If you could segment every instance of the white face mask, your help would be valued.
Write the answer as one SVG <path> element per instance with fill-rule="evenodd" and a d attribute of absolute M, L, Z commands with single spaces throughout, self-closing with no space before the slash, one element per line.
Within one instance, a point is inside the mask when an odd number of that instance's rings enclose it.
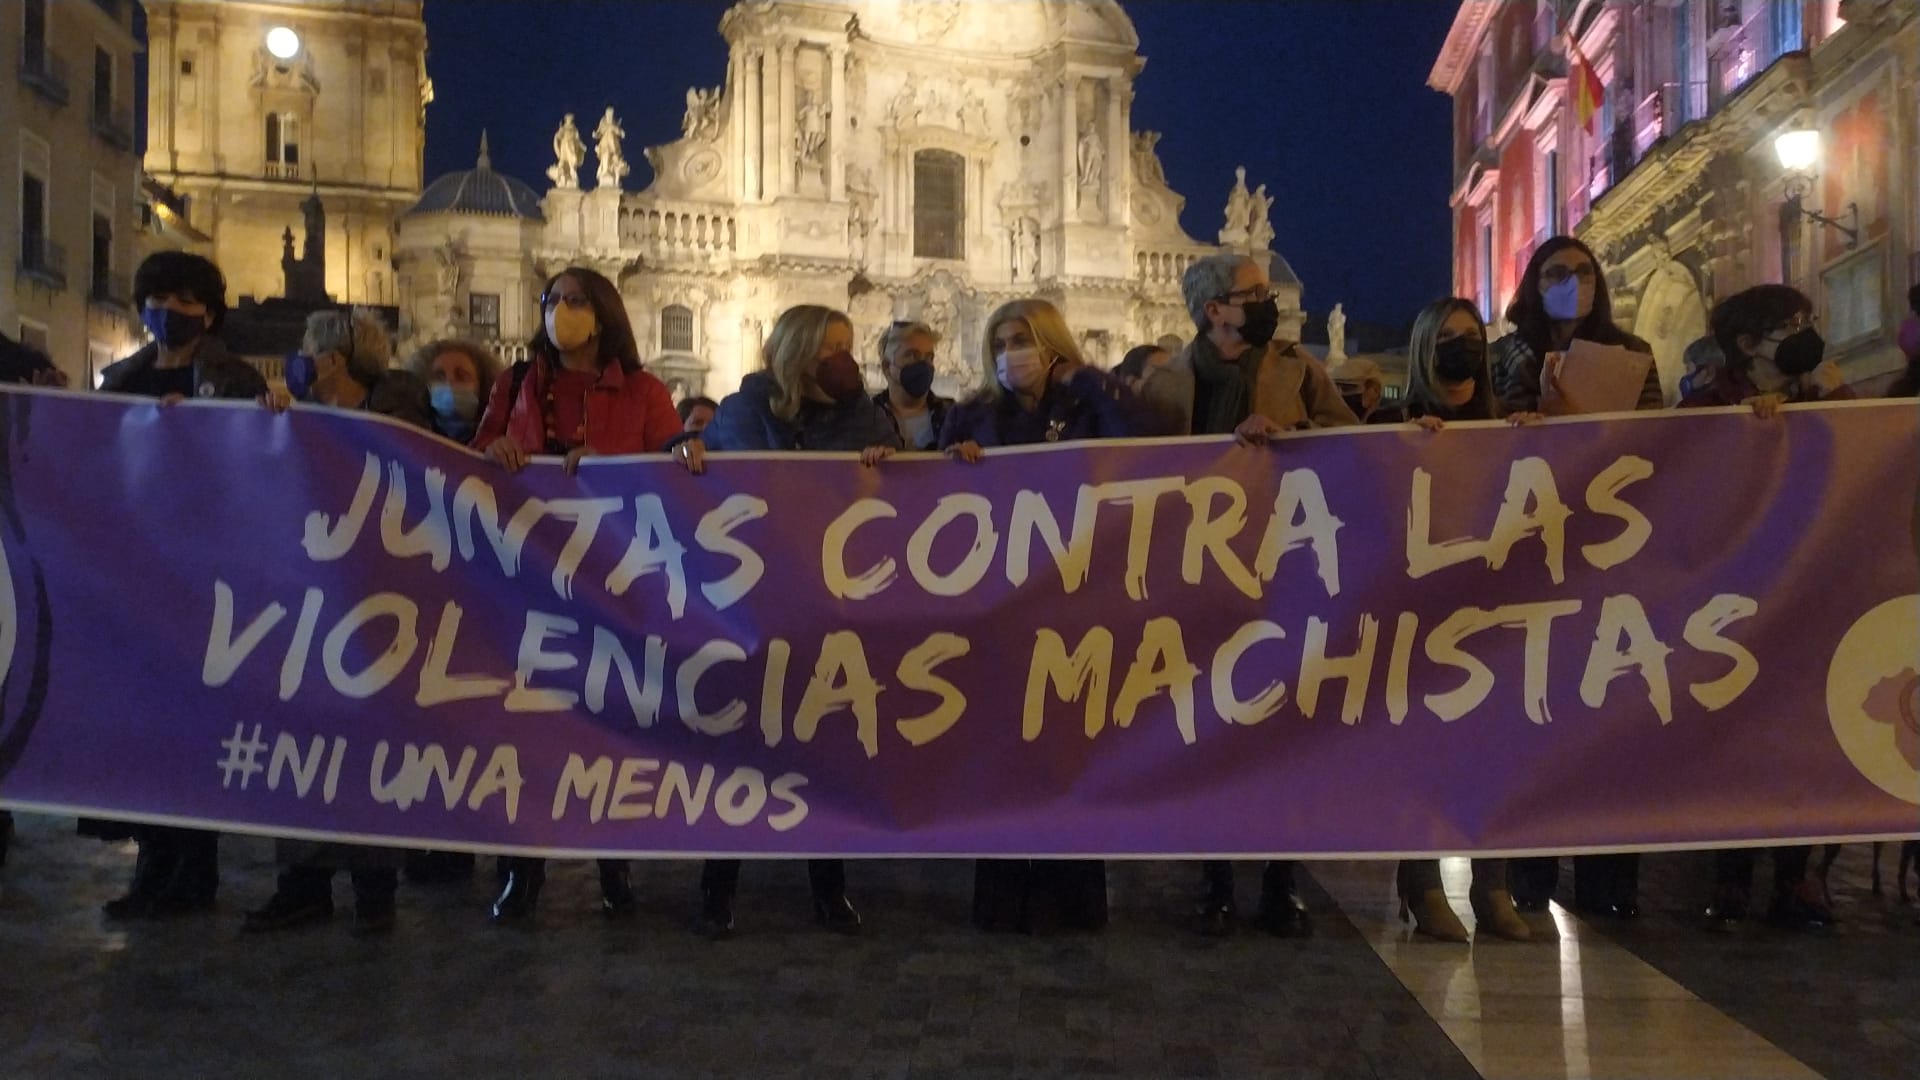
<path fill-rule="evenodd" d="M 1026 346 L 1000 352 L 996 360 L 996 371 L 1000 384 L 1009 391 L 1035 393 L 1044 381 L 1046 367 L 1036 346 Z"/>

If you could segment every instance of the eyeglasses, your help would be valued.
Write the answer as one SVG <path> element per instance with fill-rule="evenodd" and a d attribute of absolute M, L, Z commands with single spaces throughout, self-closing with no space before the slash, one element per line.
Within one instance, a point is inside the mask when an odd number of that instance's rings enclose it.
<path fill-rule="evenodd" d="M 1577 276 L 1584 282 L 1595 281 L 1598 272 L 1592 263 L 1583 263 L 1571 268 L 1564 265 L 1552 265 L 1543 268 L 1540 273 L 1541 280 L 1550 285 L 1562 284 L 1572 277 Z"/>
<path fill-rule="evenodd" d="M 1247 302 L 1259 303 L 1271 299 L 1273 295 L 1269 285 L 1262 284 L 1243 289 L 1231 291 L 1215 297 L 1216 301 L 1225 303 L 1236 304 Z M 1235 299 L 1241 297 L 1245 299 Z"/>
<path fill-rule="evenodd" d="M 570 308 L 577 310 L 588 308 L 591 304 L 590 298 L 583 294 L 577 294 L 565 296 L 549 292 L 543 293 L 539 300 L 542 310 L 551 310 L 563 303 Z"/>
<path fill-rule="evenodd" d="M 1815 328 L 1818 323 L 1817 317 L 1809 313 L 1797 316 L 1785 323 L 1771 330 L 1764 336 L 1769 339 L 1781 340 L 1803 330 Z"/>

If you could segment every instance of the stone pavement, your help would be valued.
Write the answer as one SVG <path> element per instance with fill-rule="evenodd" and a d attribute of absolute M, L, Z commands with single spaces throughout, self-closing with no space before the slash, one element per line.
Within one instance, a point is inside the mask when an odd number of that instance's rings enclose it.
<path fill-rule="evenodd" d="M 970 868 L 964 863 L 893 861 L 851 865 L 852 896 L 868 918 L 867 933 L 848 941 L 814 930 L 808 922 L 802 867 L 750 863 L 740 901 L 741 936 L 715 945 L 688 934 L 698 864 L 637 863 L 641 916 L 618 924 L 600 918 L 591 863 L 554 864 L 536 930 L 500 930 L 485 923 L 487 868 L 470 885 L 402 889 L 400 928 L 387 941 L 362 941 L 347 934 L 348 886 L 336 885 L 342 913 L 332 925 L 263 938 L 238 934 L 239 913 L 272 891 L 271 843 L 256 838 L 225 839 L 222 908 L 216 915 L 122 927 L 102 922 L 97 905 L 119 892 L 132 860 L 124 847 L 75 838 L 70 820 L 25 816 L 0 891 L 0 1077 L 399 1076 L 1164 1076 L 1426 1078 L 1475 1077 L 1477 1070 L 1368 942 L 1393 932 L 1372 909 L 1344 909 L 1310 885 L 1319 931 L 1311 941 L 1282 941 L 1251 931 L 1221 942 L 1191 936 L 1183 919 L 1194 868 L 1169 862 L 1112 866 L 1113 926 L 1103 935 L 1037 939 L 979 935 L 966 925 Z M 1762 1038 L 1830 1077 L 1902 1077 L 1920 1074 L 1920 933 L 1908 911 L 1863 895 L 1865 849 L 1850 849 L 1834 875 L 1849 921 L 1820 940 L 1756 930 L 1725 938 L 1692 929 L 1697 856 L 1650 858 L 1643 920 L 1599 931 Z M 1504 947 L 1508 963 L 1560 963 L 1548 945 L 1405 945 L 1461 958 Z M 1344 864 L 1324 872 L 1344 875 L 1390 889 L 1390 864 Z"/>

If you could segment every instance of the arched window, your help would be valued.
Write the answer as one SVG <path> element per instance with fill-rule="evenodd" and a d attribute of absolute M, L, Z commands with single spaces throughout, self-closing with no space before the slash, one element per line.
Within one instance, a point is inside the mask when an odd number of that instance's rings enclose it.
<path fill-rule="evenodd" d="M 690 353 L 694 351 L 694 335 L 693 314 L 689 308 L 681 305 L 670 305 L 662 311 L 660 320 L 661 352 Z"/>
<path fill-rule="evenodd" d="M 914 157 L 914 255 L 921 258 L 964 259 L 965 187 L 965 161 L 960 155 L 947 151 L 930 149 L 919 151 Z"/>

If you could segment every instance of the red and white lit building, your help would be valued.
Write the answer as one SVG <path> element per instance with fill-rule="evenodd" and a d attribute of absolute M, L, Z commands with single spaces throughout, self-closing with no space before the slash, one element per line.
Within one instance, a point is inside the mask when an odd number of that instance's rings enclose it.
<path fill-rule="evenodd" d="M 1464 0 L 1428 81 L 1454 99 L 1453 288 L 1498 322 L 1535 246 L 1558 232 L 1579 235 L 1601 256 L 1621 323 L 1652 343 L 1670 394 L 1678 381 L 1684 347 L 1707 332 L 1707 313 L 1717 299 L 1759 282 L 1788 282 L 1813 296 L 1831 349 L 1851 381 L 1871 389 L 1903 363 L 1893 342 L 1908 287 L 1920 277 L 1920 4 L 1912 0 Z"/>

